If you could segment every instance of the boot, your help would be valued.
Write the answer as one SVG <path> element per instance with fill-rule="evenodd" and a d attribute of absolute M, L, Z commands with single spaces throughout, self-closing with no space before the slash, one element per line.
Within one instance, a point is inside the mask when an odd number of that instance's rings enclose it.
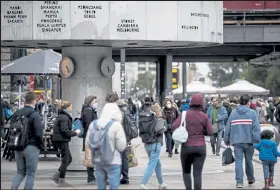
<path fill-rule="evenodd" d="M 269 179 L 265 179 L 265 188 L 264 186 L 263 190 L 268 190 L 269 188 Z"/>
<path fill-rule="evenodd" d="M 49 178 L 52 180 L 57 184 L 59 183 L 59 176 L 60 174 L 58 170 L 54 175 Z"/>
<path fill-rule="evenodd" d="M 214 156 L 216 153 L 215 148 L 212 148 L 212 152 Z"/>
<path fill-rule="evenodd" d="M 273 182 L 273 176 L 270 176 L 269 179 L 269 185 L 270 187 L 274 187 L 275 186 Z"/>
<path fill-rule="evenodd" d="M 178 149 L 175 149 L 175 154 L 179 154 Z"/>
<path fill-rule="evenodd" d="M 58 186 L 61 187 L 71 187 L 71 185 L 66 182 L 65 179 L 66 178 L 59 178 Z"/>

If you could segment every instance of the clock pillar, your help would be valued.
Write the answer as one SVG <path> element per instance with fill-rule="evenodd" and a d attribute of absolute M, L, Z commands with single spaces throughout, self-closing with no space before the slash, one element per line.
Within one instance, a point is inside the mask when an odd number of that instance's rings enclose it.
<path fill-rule="evenodd" d="M 106 94 L 112 90 L 112 77 L 106 77 L 102 74 L 100 69 L 100 65 L 102 61 L 105 57 L 112 57 L 112 47 L 106 47 L 82 46 L 80 47 L 62 47 L 62 53 L 63 57 L 69 57 L 73 61 L 75 68 L 73 75 L 67 78 L 62 78 L 62 99 L 70 101 L 73 105 L 73 109 L 72 113 L 73 119 L 80 116 L 77 112 L 81 113 L 81 109 L 84 102 L 85 97 L 89 95 L 93 95 L 97 96 L 98 100 L 99 106 L 97 111 L 99 115 L 105 103 Z M 72 162 L 68 168 L 68 170 L 87 170 L 83 165 L 84 152 L 82 151 L 83 143 L 83 139 L 81 138 L 73 137 L 69 145 L 72 156 Z"/>

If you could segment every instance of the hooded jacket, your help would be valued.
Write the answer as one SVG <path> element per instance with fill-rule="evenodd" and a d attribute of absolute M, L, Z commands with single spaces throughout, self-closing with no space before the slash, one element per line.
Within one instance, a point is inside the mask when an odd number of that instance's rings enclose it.
<path fill-rule="evenodd" d="M 200 94 L 196 94 L 192 96 L 192 97 L 190 105 L 190 109 L 187 111 L 185 120 L 186 124 L 186 128 L 188 132 L 188 139 L 186 143 L 185 142 L 183 146 L 204 146 L 206 145 L 204 136 L 208 135 L 209 136 L 213 135 L 213 128 L 211 124 L 210 120 L 207 116 L 203 111 L 203 98 Z M 181 122 L 181 118 L 182 114 L 179 115 L 179 116 L 173 124 L 173 130 L 174 130 L 180 126 Z"/>
<path fill-rule="evenodd" d="M 224 137 L 224 141 L 226 145 L 233 145 L 243 143 L 247 143 L 252 144 L 260 141 L 260 126 L 258 118 L 256 112 L 248 107 L 249 106 L 240 105 L 234 110 L 232 112 L 228 120 L 225 131 Z"/>
<path fill-rule="evenodd" d="M 259 142 L 261 143 L 255 144 L 254 145 L 255 149 L 256 149 L 260 152 L 259 157 L 260 160 L 263 161 L 272 161 L 276 163 L 277 161 L 277 157 L 280 157 L 280 153 L 277 149 L 277 144 L 271 140 L 265 139 L 264 139 Z"/>
<path fill-rule="evenodd" d="M 101 113 L 100 117 L 97 121 L 97 125 L 102 128 L 103 128 L 112 120 L 114 121 L 112 125 L 109 129 L 107 135 L 109 135 L 110 141 L 110 146 L 115 150 L 114 155 L 113 162 L 112 160 L 112 165 L 121 165 L 121 152 L 125 151 L 126 145 L 126 137 L 123 129 L 121 124 L 122 116 L 121 112 L 119 108 L 116 103 L 106 103 Z M 93 126 L 92 122 L 89 127 L 88 132 L 86 138 L 86 144 L 88 145 L 90 144 L 89 139 L 90 134 L 93 127 Z"/>

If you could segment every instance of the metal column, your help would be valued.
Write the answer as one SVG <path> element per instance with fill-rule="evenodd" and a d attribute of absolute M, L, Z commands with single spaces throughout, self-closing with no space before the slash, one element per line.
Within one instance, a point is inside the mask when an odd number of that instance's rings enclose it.
<path fill-rule="evenodd" d="M 121 98 L 124 99 L 126 95 L 126 83 L 125 68 L 125 49 L 121 49 L 120 55 L 121 59 L 120 68 L 120 72 L 121 88 Z"/>
<path fill-rule="evenodd" d="M 187 77 L 187 64 L 186 66 L 187 63 L 186 62 L 182 62 L 182 82 L 183 92 L 182 96 L 184 100 L 186 97 L 186 91 Z"/>
<path fill-rule="evenodd" d="M 168 53 L 166 56 L 165 65 L 165 96 L 170 96 L 174 95 L 172 93 L 172 67 L 173 57 L 172 53 Z"/>

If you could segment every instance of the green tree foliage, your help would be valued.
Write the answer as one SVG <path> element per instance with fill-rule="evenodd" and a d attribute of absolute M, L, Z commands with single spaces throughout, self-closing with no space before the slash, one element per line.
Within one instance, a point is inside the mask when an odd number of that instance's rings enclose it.
<path fill-rule="evenodd" d="M 234 62 L 230 62 L 232 63 L 209 63 L 210 72 L 209 72 L 208 76 L 212 81 L 216 81 L 217 83 L 217 87 L 223 87 L 231 84 L 235 82 L 236 82 L 237 79 L 241 79 L 243 73 L 246 68 L 247 63 Z"/>
<path fill-rule="evenodd" d="M 275 96 L 280 96 L 280 75 L 279 77 L 280 71 L 280 67 L 272 67 L 268 68 L 260 67 L 248 66 L 248 70 L 245 74 L 244 72 L 245 79 L 252 83 L 270 90 L 270 95 Z"/>
<path fill-rule="evenodd" d="M 146 88 L 146 91 L 150 91 L 151 92 L 146 94 L 149 95 L 151 95 L 152 88 L 153 82 L 156 77 L 156 75 L 151 73 L 152 72 L 148 71 L 144 73 L 139 73 L 138 76 L 138 80 L 136 82 L 135 87 L 138 87 L 140 91 L 141 90 L 145 90 Z"/>

